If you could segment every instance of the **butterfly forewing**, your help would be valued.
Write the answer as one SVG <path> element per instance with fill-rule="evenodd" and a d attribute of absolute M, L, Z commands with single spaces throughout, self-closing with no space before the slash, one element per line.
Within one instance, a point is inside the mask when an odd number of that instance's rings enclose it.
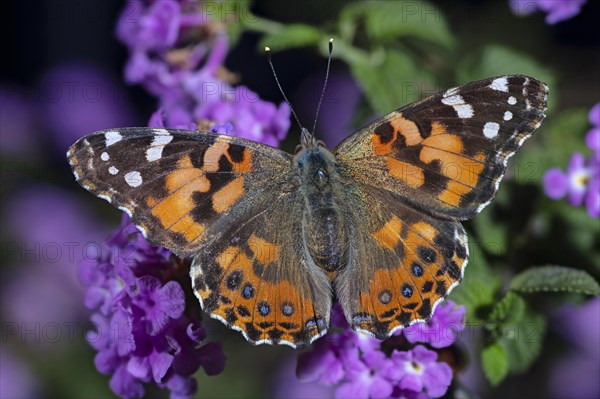
<path fill-rule="evenodd" d="M 539 126 L 545 117 L 547 86 L 531 77 L 512 75 L 486 79 L 448 90 L 393 112 L 347 138 L 334 151 L 339 161 L 341 174 L 349 180 L 355 180 L 390 191 L 407 204 L 430 214 L 460 219 L 471 218 L 493 199 L 506 168 L 506 161 Z"/>
<path fill-rule="evenodd" d="M 182 256 L 193 255 L 200 249 L 202 242 L 209 241 L 218 231 L 218 227 L 230 223 L 238 223 L 250 216 L 244 211 L 256 198 L 276 196 L 278 186 L 289 169 L 291 156 L 279 150 L 244 139 L 212 133 L 171 129 L 128 128 L 124 129 L 100 131 L 82 138 L 71 147 L 67 155 L 77 180 L 83 187 L 128 213 L 151 242 L 168 248 Z"/>

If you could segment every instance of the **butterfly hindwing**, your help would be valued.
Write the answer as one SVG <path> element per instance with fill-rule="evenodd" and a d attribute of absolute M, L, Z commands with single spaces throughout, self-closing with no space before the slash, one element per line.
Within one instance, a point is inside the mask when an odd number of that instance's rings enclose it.
<path fill-rule="evenodd" d="M 71 147 L 67 155 L 77 180 L 83 187 L 128 213 L 150 242 L 167 247 L 183 257 L 197 252 L 202 242 L 209 241 L 220 225 L 239 222 L 247 216 L 243 210 L 248 207 L 258 198 L 276 196 L 282 177 L 289 168 L 291 156 L 282 151 L 244 139 L 212 133 L 172 129 L 127 128 L 123 129 L 100 131 L 82 138 Z"/>
<path fill-rule="evenodd" d="M 464 220 L 474 216 L 493 199 L 506 168 L 506 161 L 539 126 L 545 117 L 547 86 L 531 77 L 513 75 L 485 79 L 448 90 L 397 110 L 360 130 L 343 141 L 334 151 L 340 165 L 340 172 L 345 179 L 358 181 L 390 191 L 407 204 L 430 214 Z"/>
<path fill-rule="evenodd" d="M 459 221 L 440 219 L 426 215 L 394 199 L 392 195 L 384 190 L 376 190 L 369 186 L 358 184 L 348 192 L 345 216 L 354 238 L 349 247 L 348 264 L 338 274 L 335 281 L 336 292 L 348 321 L 352 327 L 381 339 L 387 338 L 395 331 L 419 321 L 428 320 L 439 302 L 444 299 L 461 280 L 468 260 L 467 236 Z"/>
<path fill-rule="evenodd" d="M 218 238 L 202 248 L 193 261 L 191 273 L 193 288 L 205 311 L 232 328 L 242 332 L 248 341 L 254 344 L 269 343 L 285 344 L 295 348 L 307 345 L 325 333 L 328 327 L 332 296 L 330 283 L 325 272 L 316 265 L 307 251 L 302 228 L 303 200 L 297 190 L 282 195 L 270 202 L 268 208 L 260 212 L 250 211 L 255 216 L 241 224 L 224 226 Z"/>

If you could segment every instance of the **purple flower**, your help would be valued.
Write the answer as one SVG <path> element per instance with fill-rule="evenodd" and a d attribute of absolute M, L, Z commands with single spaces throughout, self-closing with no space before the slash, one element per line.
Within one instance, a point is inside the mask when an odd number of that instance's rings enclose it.
<path fill-rule="evenodd" d="M 401 334 L 384 341 L 353 331 L 345 320 L 340 305 L 335 305 L 332 311 L 330 332 L 314 344 L 312 350 L 304 353 L 298 359 L 297 373 L 299 380 L 308 382 L 315 381 L 327 386 L 337 385 L 335 396 L 341 398 L 367 398 L 394 397 L 417 398 L 439 397 L 445 393 L 452 380 L 452 373 L 450 367 L 444 363 L 437 362 L 437 353 L 419 345 L 409 350 L 411 342 Z M 449 346 L 456 338 L 456 332 L 464 329 L 464 309 L 449 302 L 443 307 L 438 307 L 434 316 L 438 325 L 449 329 L 449 335 L 433 341 L 441 346 Z M 432 342 L 428 332 L 432 325 L 420 330 L 416 329 L 409 335 L 414 337 L 413 342 L 421 341 Z"/>
<path fill-rule="evenodd" d="M 117 27 L 117 36 L 130 49 L 130 56 L 125 69 L 125 79 L 128 83 L 140 84 L 159 99 L 160 115 L 155 114 L 151 120 L 153 127 L 160 123 L 165 127 L 194 129 L 198 126 L 232 124 L 234 128 L 230 133 L 267 144 L 277 146 L 287 133 L 290 123 L 290 110 L 286 102 L 278 106 L 260 99 L 258 95 L 244 86 L 233 86 L 233 75 L 222 67 L 229 50 L 229 41 L 222 22 L 211 20 L 210 15 L 204 14 L 200 3 L 187 3 L 185 8 L 176 1 L 150 2 L 135 1 L 134 6 L 124 10 Z M 137 10 L 137 15 L 131 16 L 131 9 Z"/>
<path fill-rule="evenodd" d="M 88 289 L 85 300 L 86 306 L 96 312 L 91 316 L 97 330 L 88 334 L 88 341 L 98 352 L 95 359 L 97 369 L 103 374 L 111 374 L 110 387 L 118 395 L 125 398 L 141 397 L 144 393 L 143 383 L 152 383 L 159 387 L 169 389 L 172 397 L 191 397 L 196 391 L 196 383 L 192 376 L 201 366 L 209 376 L 219 373 L 223 370 L 225 359 L 218 344 L 211 343 L 201 346 L 205 337 L 204 331 L 197 322 L 184 314 L 186 299 L 184 290 L 174 278 L 180 278 L 176 266 L 172 264 L 169 251 L 149 245 L 125 215 L 122 225 L 107 241 L 101 256 L 81 263 L 80 274 L 82 282 Z"/>
<path fill-rule="evenodd" d="M 566 194 L 571 205 L 578 206 L 582 204 L 587 190 L 588 182 L 590 180 L 592 171 L 590 169 L 586 164 L 583 154 L 579 153 L 574 153 L 567 168 L 567 171 L 562 180 L 554 177 L 554 174 L 558 175 L 556 170 L 549 170 L 553 173 L 549 175 L 555 180 L 547 182 L 551 184 L 548 191 L 554 194 L 561 193 L 561 197 Z M 563 188 L 557 183 L 561 183 L 565 186 Z M 544 183 L 546 183 L 546 179 L 544 179 Z M 555 183 L 555 187 L 551 185 Z"/>
<path fill-rule="evenodd" d="M 145 9 L 142 15 L 136 15 L 139 11 L 144 9 L 143 1 L 136 0 L 129 2 L 129 7 L 125 8 L 117 26 L 117 37 L 129 46 L 146 50 L 166 50 L 174 45 L 178 35 L 181 15 L 180 10 L 180 4 L 175 1 L 159 1 L 155 2 Z"/>
<path fill-rule="evenodd" d="M 581 8 L 586 2 L 586 0 L 509 0 L 509 4 L 513 12 L 517 15 L 522 16 L 529 15 L 535 12 L 540 11 L 547 14 L 545 20 L 547 24 L 555 24 L 562 21 L 567 20 L 579 14 Z"/>
<path fill-rule="evenodd" d="M 595 104 L 589 112 L 589 121 L 593 128 L 589 130 L 586 136 L 586 145 L 591 149 L 596 152 L 600 152 L 600 103 Z"/>
<path fill-rule="evenodd" d="M 573 154 L 565 173 L 560 168 L 551 168 L 544 174 L 543 181 L 543 185 L 546 195 L 555 200 L 567 197 L 570 204 L 576 206 L 585 205 L 588 213 L 591 217 L 596 218 L 600 217 L 600 102 L 592 107 L 589 113 L 589 120 L 592 125 L 586 136 L 586 144 L 593 152 L 586 161 L 583 154 L 577 153 Z"/>
<path fill-rule="evenodd" d="M 452 370 L 448 365 L 442 362 L 437 362 L 437 353 L 429 350 L 422 346 L 418 345 L 410 351 L 403 352 L 395 350 L 391 357 L 396 366 L 394 370 L 394 378 L 399 380 L 398 385 L 401 389 L 411 390 L 417 392 L 425 391 L 429 396 L 436 398 L 444 395 L 451 382 L 452 376 Z"/>
<path fill-rule="evenodd" d="M 422 323 L 416 323 L 402 330 L 404 337 L 411 343 L 427 343 L 436 348 L 443 348 L 451 345 L 457 340 L 457 333 L 463 330 L 465 326 L 465 318 L 466 310 L 464 306 L 458 306 L 451 301 L 447 301 L 439 306 L 438 306 L 433 316 L 428 322 Z"/>
<path fill-rule="evenodd" d="M 395 364 L 380 351 L 373 351 L 363 355 L 362 359 L 349 362 L 346 373 L 346 381 L 337 388 L 335 394 L 336 398 L 385 398 L 390 396 L 393 390 L 392 382 L 388 377 L 393 371 Z"/>
<path fill-rule="evenodd" d="M 543 179 L 543 185 L 546 195 L 553 199 L 560 199 L 566 196 L 570 204 L 574 206 L 579 206 L 585 204 L 589 215 L 594 218 L 600 217 L 600 190 L 597 189 L 600 185 L 600 163 L 597 158 L 600 153 L 593 154 L 587 161 L 581 153 L 574 153 L 570 161 L 566 173 L 557 168 L 552 168 L 545 173 Z"/>

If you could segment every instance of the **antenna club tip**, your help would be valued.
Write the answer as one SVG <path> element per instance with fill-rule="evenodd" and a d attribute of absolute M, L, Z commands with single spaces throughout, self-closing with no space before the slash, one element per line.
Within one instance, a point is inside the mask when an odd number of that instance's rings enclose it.
<path fill-rule="evenodd" d="M 271 51 L 270 47 L 267 47 L 267 45 L 264 49 L 265 52 L 270 52 Z"/>
<path fill-rule="evenodd" d="M 333 43 L 334 39 L 332 38 L 330 38 L 329 41 L 329 43 Z"/>

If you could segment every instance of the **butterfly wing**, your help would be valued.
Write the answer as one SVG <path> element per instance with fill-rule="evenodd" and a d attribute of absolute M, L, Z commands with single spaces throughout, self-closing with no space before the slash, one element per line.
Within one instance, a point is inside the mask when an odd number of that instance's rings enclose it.
<path fill-rule="evenodd" d="M 335 150 L 340 178 L 347 189 L 345 218 L 350 229 L 349 263 L 336 277 L 335 288 L 348 320 L 354 328 L 383 339 L 402 327 L 430 318 L 436 306 L 461 281 L 468 259 L 467 237 L 459 221 L 473 217 L 493 199 L 504 174 L 507 160 L 540 125 L 545 116 L 547 89 L 546 85 L 530 77 L 514 75 L 485 79 L 451 89 L 395 111 L 357 132 L 342 142 Z"/>
<path fill-rule="evenodd" d="M 506 162 L 543 121 L 548 89 L 546 85 L 531 77 L 512 75 L 485 79 L 451 89 L 395 111 L 360 130 L 342 142 L 334 151 L 340 165 L 340 173 L 344 178 L 375 186 L 392 193 L 394 198 L 430 214 L 462 220 L 472 218 L 493 199 L 506 168 Z"/>
<path fill-rule="evenodd" d="M 347 193 L 345 215 L 352 239 L 348 251 L 348 266 L 339 271 L 335 281 L 336 294 L 351 327 L 381 339 L 388 338 L 393 332 L 416 322 L 428 320 L 436 307 L 461 280 L 468 259 L 467 236 L 459 221 L 432 217 L 398 201 L 387 191 L 374 189 L 369 185 L 356 184 Z"/>
<path fill-rule="evenodd" d="M 329 324 L 329 316 L 331 305 L 331 284 L 323 270 L 318 267 L 309 255 L 302 228 L 304 201 L 298 191 L 289 192 L 269 201 L 268 208 L 241 224 L 224 226 L 220 237 L 202 248 L 193 261 L 191 273 L 194 291 L 200 300 L 205 311 L 232 328 L 241 331 L 249 342 L 254 344 L 273 343 L 285 344 L 295 348 L 307 345 L 325 333 Z"/>
<path fill-rule="evenodd" d="M 304 203 L 290 178 L 291 155 L 270 147 L 239 138 L 211 133 L 168 129 L 131 128 L 98 132 L 83 138 L 73 145 L 67 154 L 77 180 L 83 187 L 127 212 L 152 243 L 164 246 L 182 256 L 195 255 L 191 272 L 194 289 L 204 310 L 231 327 L 241 331 L 251 343 L 281 343 L 296 347 L 304 345 L 324 334 L 328 325 L 331 302 L 331 286 L 325 274 L 313 264 L 305 248 L 301 223 Z"/>
<path fill-rule="evenodd" d="M 165 246 L 181 256 L 188 256 L 197 252 L 204 242 L 210 241 L 219 231 L 220 226 L 242 222 L 249 215 L 245 210 L 250 209 L 260 196 L 277 196 L 290 165 L 291 156 L 283 151 L 244 139 L 212 133 L 172 129 L 128 128 L 124 129 L 99 131 L 77 141 L 69 150 L 67 155 L 77 181 L 89 191 L 127 212 L 149 241 L 157 245 Z"/>

